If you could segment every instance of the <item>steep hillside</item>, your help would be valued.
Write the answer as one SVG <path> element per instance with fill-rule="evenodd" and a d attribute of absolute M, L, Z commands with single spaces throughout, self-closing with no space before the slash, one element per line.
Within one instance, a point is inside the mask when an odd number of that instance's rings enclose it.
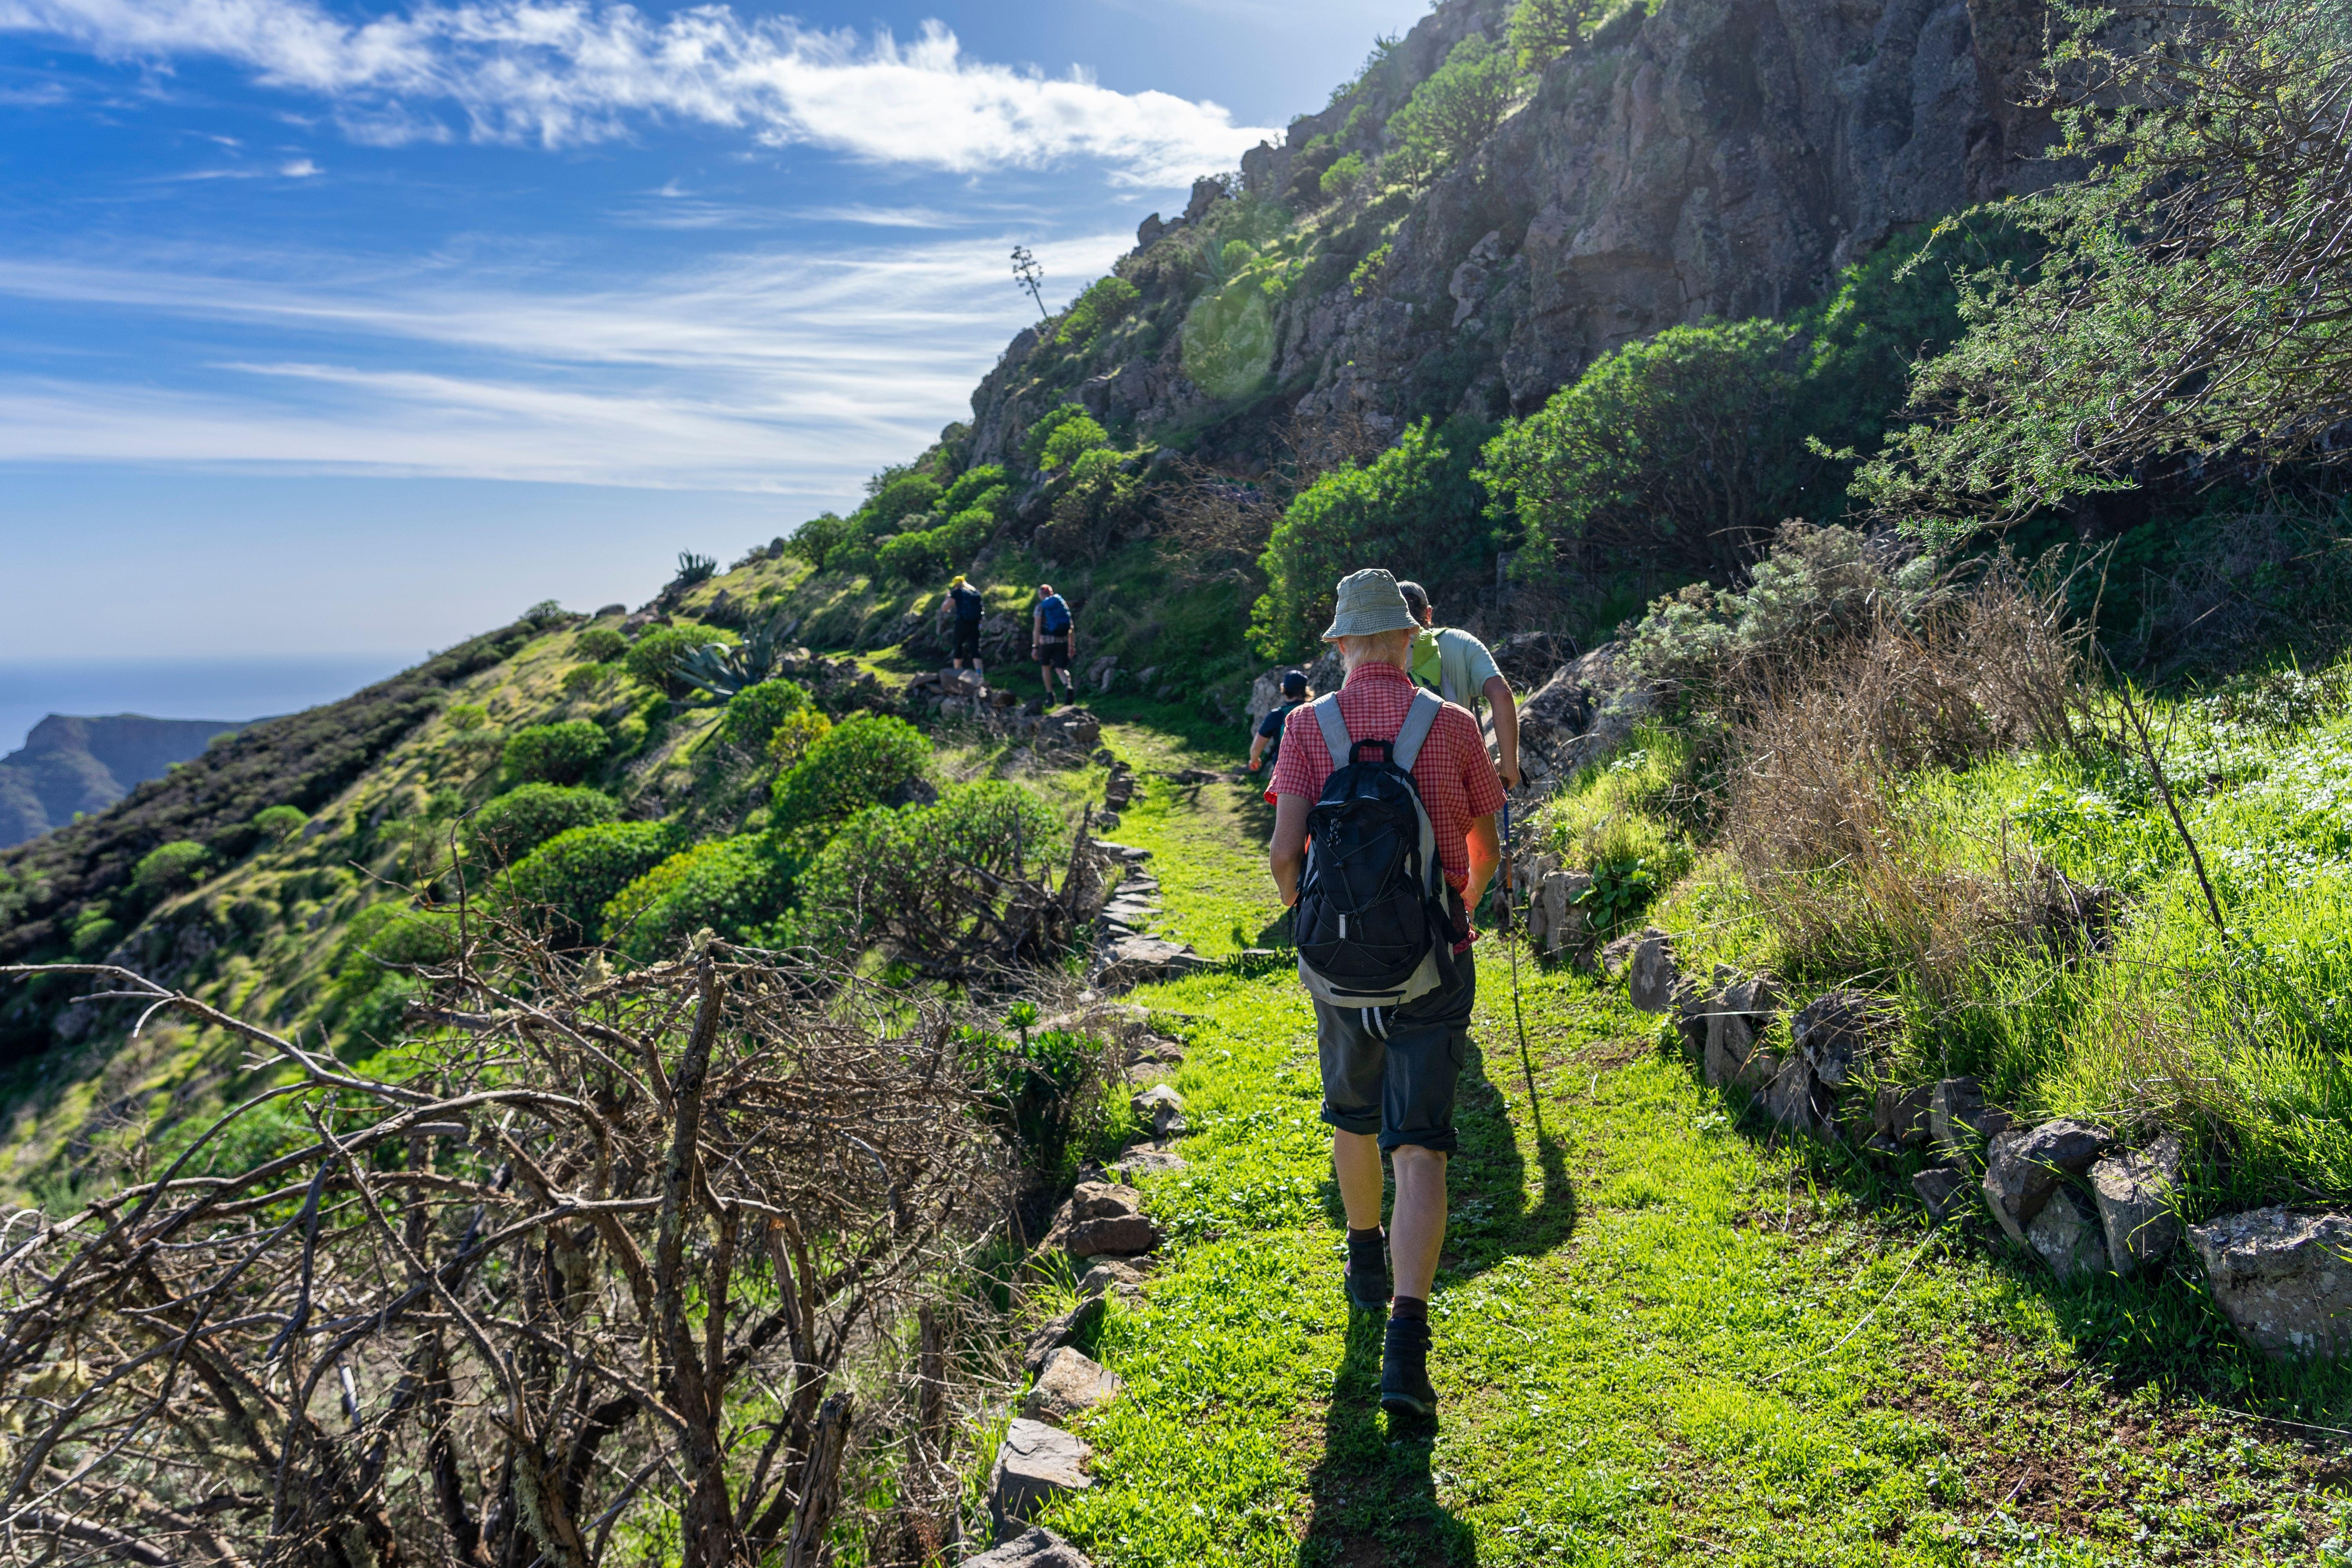
<path fill-rule="evenodd" d="M 134 714 L 79 718 L 51 713 L 33 727 L 23 748 L 0 759 L 0 848 L 9 847 L 114 803 L 135 786 L 201 754 L 212 741 L 235 733 L 243 725 L 228 721 L 154 719 Z"/>

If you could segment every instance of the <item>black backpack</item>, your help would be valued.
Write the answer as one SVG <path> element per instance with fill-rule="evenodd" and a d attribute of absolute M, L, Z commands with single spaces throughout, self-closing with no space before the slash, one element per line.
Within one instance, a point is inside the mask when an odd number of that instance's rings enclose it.
<path fill-rule="evenodd" d="M 1445 905 L 1445 888 L 1433 826 L 1409 771 L 1444 704 L 1433 693 L 1420 690 L 1394 741 L 1351 741 L 1339 712 L 1337 692 L 1309 704 L 1335 765 L 1307 818 L 1307 864 L 1294 913 L 1299 974 L 1312 994 L 1330 1005 L 1360 1008 L 1399 1007 L 1452 980 L 1457 934 Z M 1360 761 L 1357 753 L 1373 747 L 1380 755 Z"/>

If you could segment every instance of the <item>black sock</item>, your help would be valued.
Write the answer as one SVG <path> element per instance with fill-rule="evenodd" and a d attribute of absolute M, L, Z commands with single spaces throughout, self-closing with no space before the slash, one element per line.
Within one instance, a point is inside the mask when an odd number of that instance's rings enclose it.
<path fill-rule="evenodd" d="M 1427 1316 L 1427 1303 L 1425 1300 L 1412 1298 L 1400 1295 L 1393 1298 L 1391 1304 L 1391 1316 L 1393 1320 L 1425 1321 Z"/>

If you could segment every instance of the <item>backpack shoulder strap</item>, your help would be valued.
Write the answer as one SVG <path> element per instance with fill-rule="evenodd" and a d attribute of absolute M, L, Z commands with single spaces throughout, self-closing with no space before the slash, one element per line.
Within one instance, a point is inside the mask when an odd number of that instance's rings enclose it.
<path fill-rule="evenodd" d="M 1352 743 L 1339 709 L 1338 693 L 1332 692 L 1318 699 L 1308 705 L 1323 735 L 1333 771 L 1349 765 Z"/>
<path fill-rule="evenodd" d="M 1397 766 L 1410 772 L 1444 705 L 1443 700 L 1424 688 L 1417 690 L 1394 742 L 1392 756 Z"/>

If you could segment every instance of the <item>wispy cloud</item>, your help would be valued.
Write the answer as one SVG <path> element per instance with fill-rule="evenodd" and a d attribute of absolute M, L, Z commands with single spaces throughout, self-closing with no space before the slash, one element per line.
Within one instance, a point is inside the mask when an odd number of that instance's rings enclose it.
<path fill-rule="evenodd" d="M 1154 91 L 1116 92 L 1077 70 L 1057 78 L 965 58 L 953 33 L 933 21 L 912 41 L 805 28 L 791 19 L 743 19 L 726 5 L 700 5 L 656 19 L 628 5 L 579 0 L 482 0 L 454 5 L 428 3 L 359 24 L 348 23 L 308 0 L 0 0 L 0 28 L 65 39 L 109 58 L 167 62 L 179 56 L 232 59 L 273 87 L 327 98 L 349 135 L 375 143 L 446 136 L 441 109 L 454 109 L 475 138 L 560 145 L 619 136 L 635 117 L 663 117 L 743 130 L 765 143 L 808 143 L 872 161 L 966 172 L 1098 158 L 1126 181 L 1160 185 L 1231 164 L 1268 130 L 1236 126 L 1223 107 Z"/>
<path fill-rule="evenodd" d="M 1004 272 L 1007 239 L 964 239 L 847 255 L 762 249 L 602 288 L 551 289 L 535 274 L 488 280 L 475 268 L 396 277 L 364 260 L 309 257 L 198 266 L 184 253 L 134 266 L 0 259 L 0 296 L 146 319 L 167 344 L 174 323 L 237 322 L 246 342 L 277 347 L 234 360 L 173 366 L 164 349 L 143 356 L 138 383 L 0 374 L 0 460 L 67 460 L 421 474 L 664 488 L 834 492 L 927 443 L 945 421 L 966 416 L 965 396 L 1025 310 Z M 1055 278 L 1090 277 L 1129 242 L 1098 235 L 1038 248 Z"/>

